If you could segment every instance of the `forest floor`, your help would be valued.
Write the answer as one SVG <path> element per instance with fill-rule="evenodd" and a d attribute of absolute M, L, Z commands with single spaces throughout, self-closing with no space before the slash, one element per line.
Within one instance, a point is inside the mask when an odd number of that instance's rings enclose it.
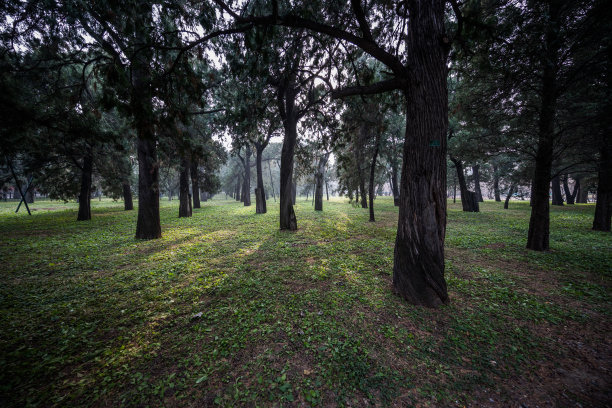
<path fill-rule="evenodd" d="M 130 406 L 260 406 L 531 407 L 604 407 L 612 405 L 612 234 L 590 231 L 594 205 L 577 205 L 551 209 L 551 251 L 542 253 L 525 250 L 530 207 L 527 202 L 511 202 L 509 211 L 493 201 L 481 204 L 482 213 L 462 213 L 459 204 L 449 204 L 446 246 L 446 277 L 452 303 L 437 310 L 414 307 L 391 293 L 391 280 L 397 211 L 388 197 L 375 200 L 377 223 L 368 223 L 368 212 L 339 199 L 324 203 L 324 211 L 317 214 L 302 196 L 296 207 L 298 232 L 279 232 L 277 205 L 270 199 L 268 215 L 254 215 L 255 208 L 219 198 L 203 204 L 190 219 L 178 219 L 178 202 L 162 201 L 162 240 L 135 241 L 136 211 L 123 212 L 121 202 L 93 200 L 93 220 L 76 222 L 76 204 L 44 201 L 33 203 L 34 215 L 14 214 L 15 203 L 0 203 L 0 406 L 82 406 L 105 407 Z"/>

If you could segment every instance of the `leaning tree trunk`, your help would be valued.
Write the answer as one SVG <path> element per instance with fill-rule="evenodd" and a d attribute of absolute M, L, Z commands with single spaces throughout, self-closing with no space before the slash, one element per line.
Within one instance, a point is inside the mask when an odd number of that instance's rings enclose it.
<path fill-rule="evenodd" d="M 480 185 L 480 172 L 479 174 L 480 165 L 476 165 L 472 167 L 474 176 L 474 180 L 476 197 L 478 202 L 482 202 L 484 201 L 482 195 L 482 193 Z"/>
<path fill-rule="evenodd" d="M 320 157 L 315 175 L 315 195 L 314 199 L 315 211 L 323 211 L 323 187 L 325 175 L 325 167 L 330 154 L 329 151 Z"/>
<path fill-rule="evenodd" d="M 189 185 L 189 175 L 190 165 L 189 161 L 186 157 L 182 157 L 179 182 L 179 218 L 184 217 L 191 217 L 192 213 L 190 204 Z"/>
<path fill-rule="evenodd" d="M 610 134 L 605 131 L 601 138 L 600 157 L 599 164 L 598 177 L 597 198 L 593 226 L 593 230 L 606 231 L 611 231 L 612 201 L 612 143 L 608 135 Z"/>
<path fill-rule="evenodd" d="M 283 119 L 283 123 L 285 131 L 281 153 L 280 188 L 280 230 L 297 230 L 297 222 L 293 207 L 296 191 L 295 184 L 293 182 L 294 151 L 297 138 L 297 117 L 295 112 L 287 112 L 287 116 Z"/>
<path fill-rule="evenodd" d="M 543 252 L 549 249 L 550 220 L 549 207 L 549 189 L 551 178 L 552 162 L 553 158 L 554 124 L 556 112 L 557 95 L 556 72 L 555 64 L 558 58 L 559 12 L 555 4 L 550 3 L 549 8 L 550 22 L 545 35 L 545 45 L 546 53 L 542 57 L 543 70 L 542 77 L 541 102 L 538 124 L 538 144 L 536 154 L 535 169 L 532 186 L 531 214 L 526 248 Z"/>
<path fill-rule="evenodd" d="M 81 178 L 81 185 L 79 197 L 79 209 L 77 219 L 79 221 L 91 220 L 91 186 L 92 182 L 93 160 L 91 152 L 84 155 Z"/>
<path fill-rule="evenodd" d="M 556 176 L 552 178 L 552 205 L 559 206 L 563 206 L 564 204 L 563 198 L 560 186 L 560 181 L 559 176 Z"/>
<path fill-rule="evenodd" d="M 444 0 L 408 2 L 409 14 L 413 20 L 409 26 L 407 45 L 407 59 L 411 64 L 407 76 L 407 84 L 404 90 L 406 101 L 406 128 L 401 179 L 398 227 L 394 253 L 393 286 L 395 291 L 411 303 L 431 307 L 449 302 L 444 272 L 444 243 L 446 227 L 446 139 L 448 124 L 447 68 L 447 50 L 440 39 L 444 37 Z"/>
<path fill-rule="evenodd" d="M 139 167 L 138 193 L 138 216 L 135 237 L 141 239 L 153 239 L 161 237 L 161 228 L 159 208 L 159 165 L 157 155 L 157 146 L 153 120 L 153 109 L 150 64 L 151 58 L 151 51 L 147 48 L 142 48 L 132 56 L 132 94 L 131 99 L 137 138 L 137 151 Z M 149 44 L 149 35 L 147 31 L 151 25 L 152 17 L 152 9 L 148 3 L 142 3 L 136 24 L 135 43 L 140 44 Z"/>
<path fill-rule="evenodd" d="M 462 210 L 465 212 L 479 212 L 479 206 L 477 196 L 475 192 L 469 191 L 467 185 L 464 174 L 462 161 L 451 156 L 450 157 L 451 161 L 453 162 L 455 166 L 461 194 Z"/>
<path fill-rule="evenodd" d="M 374 182 L 377 157 L 378 156 L 380 140 L 381 136 L 381 132 L 377 132 L 374 151 L 371 165 L 370 169 L 369 190 L 369 222 L 375 222 L 375 217 L 373 203 L 374 205 L 374 197 L 375 189 Z"/>
<path fill-rule="evenodd" d="M 509 207 L 509 202 L 511 197 L 514 192 L 515 186 L 516 185 L 512 184 L 509 189 L 504 203 L 504 209 L 508 209 Z"/>
<path fill-rule="evenodd" d="M 200 195 L 199 183 L 198 166 L 198 161 L 197 157 L 192 157 L 190 168 L 190 172 L 192 187 L 193 204 L 193 208 L 201 208 Z"/>
<path fill-rule="evenodd" d="M 501 198 L 499 186 L 499 179 L 498 168 L 494 164 L 493 169 L 494 175 L 493 186 L 494 194 L 494 198 L 496 202 L 500 202 Z"/>
<path fill-rule="evenodd" d="M 131 189 L 129 182 L 126 179 L 122 184 L 124 203 L 124 210 L 126 211 L 133 210 L 133 201 Z"/>
<path fill-rule="evenodd" d="M 255 190 L 256 200 L 256 214 L 263 214 L 267 212 L 266 197 L 263 180 L 262 159 L 263 151 L 263 147 L 259 144 L 256 148 L 256 168 L 257 186 Z"/>

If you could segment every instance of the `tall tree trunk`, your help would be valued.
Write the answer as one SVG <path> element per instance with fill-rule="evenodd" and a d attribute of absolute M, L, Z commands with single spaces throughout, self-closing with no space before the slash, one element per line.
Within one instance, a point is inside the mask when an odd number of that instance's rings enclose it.
<path fill-rule="evenodd" d="M 579 176 L 575 176 L 574 179 L 575 180 L 574 189 L 572 194 L 575 203 L 580 203 L 581 182 L 581 177 Z"/>
<path fill-rule="evenodd" d="M 92 170 L 93 172 L 93 157 L 90 150 L 83 159 L 81 178 L 81 185 L 79 197 L 79 209 L 77 219 L 79 221 L 91 220 L 91 208 L 90 204 L 91 198 Z M 27 191 L 26 196 L 27 198 Z"/>
<path fill-rule="evenodd" d="M 391 179 L 392 183 L 391 184 L 394 201 L 394 206 L 399 206 L 399 191 L 397 177 L 398 173 L 397 168 L 397 160 L 394 159 L 390 160 L 391 166 Z M 392 151 L 390 157 L 394 156 Z"/>
<path fill-rule="evenodd" d="M 325 167 L 327 163 L 330 154 L 331 153 L 327 152 L 321 156 L 318 163 L 317 168 L 315 175 L 315 195 L 314 199 L 315 211 L 323 211 L 323 187 L 325 176 Z"/>
<path fill-rule="evenodd" d="M 456 197 L 457 187 L 457 183 L 456 174 L 453 174 L 453 203 L 456 203 Z"/>
<path fill-rule="evenodd" d="M 257 187 L 255 191 L 256 197 L 256 214 L 263 214 L 267 212 L 266 195 L 264 189 L 263 177 L 262 162 L 262 158 L 264 146 L 258 143 L 256 146 L 256 165 Z"/>
<path fill-rule="evenodd" d="M 476 165 L 472 167 L 474 176 L 475 191 L 478 202 L 483 202 L 483 199 L 480 184 L 480 175 L 479 168 L 480 170 L 480 165 Z"/>
<path fill-rule="evenodd" d="M 501 202 L 501 198 L 499 186 L 499 175 L 497 166 L 493 165 L 494 178 L 493 182 L 494 198 L 496 202 Z"/>
<path fill-rule="evenodd" d="M 512 184 L 511 185 L 508 191 L 504 204 L 504 209 L 508 209 L 509 203 L 511 197 L 514 192 L 515 186 L 516 185 Z"/>
<path fill-rule="evenodd" d="M 549 24 L 545 34 L 546 51 L 542 58 L 543 69 L 542 76 L 541 102 L 538 124 L 538 144 L 536 153 L 535 170 L 532 185 L 532 207 L 526 248 L 538 251 L 544 251 L 549 249 L 550 218 L 549 209 L 549 190 L 553 157 L 554 123 L 556 113 L 557 93 L 557 87 L 556 78 L 557 72 L 559 24 L 559 11 L 556 4 L 549 3 Z"/>
<path fill-rule="evenodd" d="M 128 180 L 125 180 L 122 184 L 123 191 L 124 205 L 124 210 L 126 211 L 133 210 L 133 201 L 131 189 L 130 185 Z"/>
<path fill-rule="evenodd" d="M 293 206 L 295 203 L 296 187 L 293 181 L 294 151 L 297 138 L 297 117 L 295 112 L 288 112 L 286 116 L 283 120 L 284 129 L 285 131 L 281 153 L 280 190 L 280 230 L 297 230 L 297 222 Z"/>
<path fill-rule="evenodd" d="M 191 164 L 190 169 L 190 173 L 192 186 L 193 208 L 201 208 L 200 197 L 199 181 L 198 166 L 199 165 L 197 156 L 192 156 Z"/>
<path fill-rule="evenodd" d="M 600 156 L 598 174 L 597 199 L 593 224 L 593 230 L 604 231 L 611 231 L 612 201 L 612 142 L 607 131 L 603 130 L 601 137 Z"/>
<path fill-rule="evenodd" d="M 381 135 L 381 132 L 377 132 L 376 136 L 375 145 L 372 161 L 370 168 L 369 191 L 369 222 L 375 222 L 375 217 L 373 204 L 374 204 L 375 187 L 374 182 L 376 166 L 377 157 L 379 152 L 379 147 Z"/>
<path fill-rule="evenodd" d="M 235 192 L 235 200 L 238 201 L 242 201 L 241 190 L 242 183 L 241 178 L 240 176 L 237 176 Z"/>
<path fill-rule="evenodd" d="M 250 206 L 251 204 L 251 172 L 250 168 L 251 148 L 249 144 L 246 144 L 245 152 L 244 173 L 244 183 L 243 188 L 244 198 L 243 200 L 244 206 Z"/>
<path fill-rule="evenodd" d="M 181 165 L 179 183 L 179 217 L 191 217 L 192 215 L 190 203 L 189 188 L 189 177 L 190 165 L 189 160 L 185 155 L 181 161 Z"/>
<path fill-rule="evenodd" d="M 407 84 L 404 90 L 406 101 L 406 128 L 401 179 L 398 227 L 394 253 L 393 286 L 395 291 L 411 303 L 431 307 L 450 302 L 444 277 L 444 243 L 446 227 L 446 154 L 448 119 L 447 73 L 447 49 L 440 40 L 444 35 L 444 0 L 408 2 L 409 14 L 411 18 L 406 48 L 407 58 L 411 65 L 407 75 Z"/>
<path fill-rule="evenodd" d="M 273 177 L 272 175 L 270 161 L 268 161 L 268 165 L 270 178 L 270 185 L 274 202 L 276 202 L 276 197 L 275 193 Z"/>
<path fill-rule="evenodd" d="M 139 239 L 155 239 L 161 237 L 161 227 L 159 209 L 159 165 L 157 155 L 157 139 L 153 124 L 153 109 L 150 66 L 151 56 L 150 49 L 139 46 L 139 51 L 134 53 L 131 60 L 132 72 L 132 93 L 131 100 L 137 136 L 137 151 L 139 167 L 138 193 L 138 216 L 135 236 Z M 135 44 L 150 44 L 150 37 L 148 31 L 151 26 L 152 16 L 151 6 L 144 2 L 139 6 L 138 19 L 135 25 Z"/>
<path fill-rule="evenodd" d="M 560 206 L 564 206 L 564 202 L 560 186 L 560 180 L 559 176 L 554 176 L 556 177 L 553 177 L 551 182 L 552 194 L 552 205 Z"/>
<path fill-rule="evenodd" d="M 329 181 L 325 180 L 326 193 L 327 201 L 329 201 L 329 193 L 328 182 Z"/>
<path fill-rule="evenodd" d="M 476 193 L 468 190 L 467 184 L 465 178 L 463 169 L 463 165 L 460 159 L 457 159 L 452 156 L 449 157 L 454 164 L 456 169 L 457 176 L 459 183 L 461 195 L 462 209 L 465 212 L 479 212 L 479 206 Z"/>
<path fill-rule="evenodd" d="M 361 198 L 361 208 L 367 208 L 367 198 L 365 186 L 365 177 L 363 173 L 363 162 L 362 155 L 363 145 L 367 137 L 368 127 L 364 120 L 361 125 L 359 132 L 355 134 L 354 139 L 354 153 L 357 173 L 359 193 Z"/>

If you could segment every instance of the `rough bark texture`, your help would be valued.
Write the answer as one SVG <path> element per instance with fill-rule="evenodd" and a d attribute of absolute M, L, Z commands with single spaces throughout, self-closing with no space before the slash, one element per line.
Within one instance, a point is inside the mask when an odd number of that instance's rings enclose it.
<path fill-rule="evenodd" d="M 278 102 L 284 129 L 284 135 L 281 153 L 280 186 L 280 230 L 297 230 L 297 222 L 293 206 L 295 203 L 296 187 L 293 181 L 294 153 L 295 146 L 297 139 L 297 130 L 298 116 L 295 107 L 295 99 L 298 92 L 292 86 L 287 85 L 278 89 Z"/>
<path fill-rule="evenodd" d="M 314 207 L 315 211 L 323 211 L 323 188 L 325 172 L 325 167 L 327 163 L 330 153 L 326 153 L 320 157 L 315 175 L 315 188 Z M 329 201 L 329 195 L 328 198 Z"/>
<path fill-rule="evenodd" d="M 256 168 L 257 186 L 255 191 L 256 199 L 256 214 L 263 214 L 267 212 L 266 195 L 264 189 L 263 177 L 262 160 L 263 153 L 264 147 L 258 145 L 256 149 Z"/>
<path fill-rule="evenodd" d="M 501 198 L 499 186 L 499 177 L 498 170 L 497 166 L 493 166 L 494 177 L 493 182 L 494 198 L 496 202 L 501 202 Z"/>
<path fill-rule="evenodd" d="M 184 157 L 181 162 L 181 166 L 179 180 L 179 217 L 191 217 L 192 215 L 191 207 L 190 203 L 189 184 L 189 178 L 190 164 L 188 158 Z"/>
<path fill-rule="evenodd" d="M 137 151 L 139 167 L 138 193 L 138 215 L 136 231 L 136 238 L 143 239 L 153 239 L 161 237 L 161 229 L 159 209 L 159 167 L 157 155 L 156 137 L 152 120 L 153 113 L 150 65 L 151 53 L 147 48 L 139 50 L 132 58 L 132 93 L 131 100 L 137 136 Z M 141 17 L 136 25 L 136 44 L 149 44 L 149 35 L 147 31 L 151 25 L 151 8 L 144 3 Z"/>
<path fill-rule="evenodd" d="M 553 177 L 551 182 L 552 194 L 552 205 L 560 206 L 564 206 L 564 202 L 560 186 L 560 180 L 559 176 L 554 176 L 556 177 Z"/>
<path fill-rule="evenodd" d="M 370 168 L 369 191 L 369 222 L 375 222 L 375 217 L 373 204 L 374 204 L 375 187 L 374 183 L 376 164 L 379 151 L 379 147 L 381 135 L 381 132 L 377 132 L 374 151 L 372 160 Z"/>
<path fill-rule="evenodd" d="M 444 274 L 444 244 L 446 225 L 446 139 L 448 123 L 447 70 L 446 64 L 447 50 L 441 40 L 444 36 L 444 0 L 423 0 L 409 2 L 408 7 L 411 18 L 406 48 L 407 58 L 411 65 L 408 74 L 408 84 L 404 90 L 407 106 L 407 116 L 401 180 L 398 228 L 394 253 L 393 286 L 397 293 L 411 303 L 431 307 L 436 307 L 449 301 Z"/>
<path fill-rule="evenodd" d="M 93 160 L 91 153 L 89 153 L 84 157 L 81 171 L 81 184 L 79 198 L 79 209 L 77 219 L 79 221 L 91 220 L 91 207 L 90 203 L 91 199 L 91 186 L 92 182 Z M 27 191 L 26 196 L 27 198 Z"/>
<path fill-rule="evenodd" d="M 482 193 L 480 185 L 480 172 L 479 174 L 480 165 L 476 165 L 472 167 L 473 171 L 474 179 L 474 184 L 475 190 L 474 190 L 478 202 L 483 202 L 484 200 L 483 201 Z"/>
<path fill-rule="evenodd" d="M 200 195 L 199 183 L 198 166 L 198 160 L 196 157 L 192 157 L 191 165 L 190 168 L 190 172 L 192 188 L 193 204 L 193 208 L 201 208 Z"/>
<path fill-rule="evenodd" d="M 532 186 L 531 214 L 526 248 L 539 251 L 549 250 L 549 230 L 550 226 L 549 209 L 549 192 L 553 155 L 554 129 L 554 121 L 556 113 L 557 93 L 557 86 L 556 81 L 559 26 L 558 11 L 555 5 L 551 4 L 549 8 L 550 22 L 546 32 L 545 39 L 547 52 L 542 57 L 543 70 L 542 75 L 541 102 L 538 124 L 538 144 L 536 154 L 535 169 Z"/>
<path fill-rule="evenodd" d="M 597 198 L 593 226 L 593 230 L 606 231 L 611 231 L 612 201 L 612 142 L 609 137 L 609 133 L 601 136 L 600 158 L 598 176 Z"/>
<path fill-rule="evenodd" d="M 465 178 L 463 169 L 463 165 L 460 159 L 457 159 L 451 156 L 450 159 L 454 163 L 460 188 L 461 195 L 462 209 L 465 212 L 479 212 L 479 206 L 477 197 L 476 193 L 468 190 L 467 184 Z"/>
<path fill-rule="evenodd" d="M 509 207 L 509 202 L 513 193 L 514 193 L 515 185 L 511 185 L 507 194 L 504 204 L 504 209 L 508 209 Z"/>
<path fill-rule="evenodd" d="M 124 181 L 122 184 L 123 193 L 124 205 L 124 210 L 126 211 L 133 210 L 133 200 L 132 196 L 131 187 L 128 181 Z"/>

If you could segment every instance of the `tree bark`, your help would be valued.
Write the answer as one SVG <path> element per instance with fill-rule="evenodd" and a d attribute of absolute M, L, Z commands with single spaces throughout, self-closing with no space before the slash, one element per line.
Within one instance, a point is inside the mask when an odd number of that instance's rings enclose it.
<path fill-rule="evenodd" d="M 509 203 L 510 200 L 513 193 L 514 193 L 515 185 L 513 184 L 512 183 L 508 191 L 504 204 L 504 209 L 508 209 Z"/>
<path fill-rule="evenodd" d="M 325 180 L 326 193 L 327 201 L 329 201 L 329 193 L 328 182 L 329 181 Z"/>
<path fill-rule="evenodd" d="M 262 162 L 262 157 L 265 146 L 261 144 L 256 144 L 256 167 L 257 187 L 255 191 L 256 197 L 256 214 L 263 214 L 267 212 L 266 197 L 264 189 L 263 177 Z"/>
<path fill-rule="evenodd" d="M 578 189 L 577 197 L 576 202 L 586 204 L 588 201 L 588 185 L 583 183 L 581 183 Z"/>
<path fill-rule="evenodd" d="M 370 168 L 369 191 L 369 222 L 375 222 L 375 217 L 373 204 L 374 204 L 375 187 L 374 184 L 377 157 L 379 152 L 379 147 L 381 135 L 381 132 L 377 132 L 376 136 L 375 145 L 373 156 Z"/>
<path fill-rule="evenodd" d="M 482 195 L 480 184 L 480 172 L 479 174 L 480 165 L 476 165 L 472 167 L 474 176 L 475 191 L 476 197 L 478 202 L 482 202 L 484 201 Z"/>
<path fill-rule="evenodd" d="M 77 221 L 91 220 L 91 208 L 90 204 L 91 200 L 91 187 L 92 181 L 93 161 L 93 157 L 90 150 L 83 159 L 81 178 L 81 185 L 79 197 L 79 209 L 77 219 Z M 27 191 L 26 196 L 27 198 Z"/>
<path fill-rule="evenodd" d="M 460 188 L 461 195 L 462 209 L 465 212 L 479 212 L 479 206 L 476 193 L 468 190 L 467 184 L 465 178 L 463 169 L 463 165 L 460 159 L 457 159 L 450 155 L 450 160 L 454 163 Z"/>
<path fill-rule="evenodd" d="M 501 199 L 499 185 L 499 175 L 497 166 L 494 165 L 493 168 L 494 175 L 493 186 L 494 194 L 494 198 L 496 202 L 501 202 Z"/>
<path fill-rule="evenodd" d="M 192 215 L 190 203 L 189 188 L 189 177 L 190 165 L 189 160 L 185 155 L 181 162 L 180 176 L 179 181 L 179 218 L 184 217 L 191 217 Z"/>
<path fill-rule="evenodd" d="M 124 210 L 126 211 L 133 210 L 133 200 L 132 196 L 131 187 L 128 181 L 126 179 L 122 184 L 123 191 L 124 205 Z"/>
<path fill-rule="evenodd" d="M 250 181 L 251 177 L 250 162 L 251 152 L 251 148 L 249 144 L 246 144 L 245 152 L 244 171 L 244 181 L 243 190 L 244 198 L 243 200 L 244 206 L 251 206 L 251 186 Z"/>
<path fill-rule="evenodd" d="M 448 49 L 441 40 L 444 36 L 444 0 L 426 1 L 407 2 L 411 19 L 406 47 L 407 59 L 410 63 L 410 69 L 407 73 L 407 85 L 404 91 L 407 106 L 406 113 L 406 128 L 401 179 L 398 227 L 394 253 L 393 284 L 395 292 L 413 304 L 435 307 L 449 302 L 444 272 L 444 243 L 446 227 L 446 140 L 448 124 L 447 63 Z"/>
<path fill-rule="evenodd" d="M 235 200 L 238 201 L 242 201 L 241 188 L 242 183 L 241 178 L 240 176 L 237 176 L 235 192 Z"/>
<path fill-rule="evenodd" d="M 294 152 L 297 135 L 297 117 L 294 111 L 290 113 L 283 121 L 285 131 L 281 153 L 280 190 L 280 230 L 297 230 L 297 222 L 293 206 L 295 202 L 296 190 L 295 184 L 293 180 Z"/>
<path fill-rule="evenodd" d="M 598 175 L 597 198 L 593 226 L 593 230 L 604 231 L 611 231 L 612 201 L 612 142 L 610 141 L 609 134 L 604 130 L 601 136 L 600 157 Z"/>
<path fill-rule="evenodd" d="M 457 183 L 456 174 L 453 174 L 453 203 L 456 203 L 456 199 Z"/>
<path fill-rule="evenodd" d="M 327 152 L 320 157 L 317 167 L 317 170 L 315 174 L 315 195 L 314 199 L 315 211 L 323 211 L 323 187 L 325 175 L 325 167 L 327 163 L 330 154 L 331 153 Z"/>
<path fill-rule="evenodd" d="M 198 165 L 198 161 L 197 157 L 192 157 L 190 168 L 190 174 L 191 178 L 192 190 L 193 208 L 201 208 L 200 195 L 199 182 Z"/>
<path fill-rule="evenodd" d="M 354 154 L 356 166 L 358 180 L 358 184 L 359 192 L 361 200 L 361 207 L 365 209 L 368 208 L 367 203 L 367 198 L 365 186 L 365 178 L 363 173 L 362 162 L 363 164 L 362 154 L 363 146 L 366 139 L 367 141 L 367 135 L 368 127 L 364 120 L 361 125 L 359 132 L 355 134 L 354 139 Z"/>
<path fill-rule="evenodd" d="M 552 205 L 559 206 L 563 206 L 564 204 L 563 198 L 560 186 L 560 180 L 559 176 L 554 176 L 556 177 L 553 177 L 551 182 L 552 190 Z"/>
<path fill-rule="evenodd" d="M 541 103 L 538 124 L 538 144 L 536 154 L 535 169 L 532 186 L 531 214 L 526 248 L 538 251 L 544 251 L 549 249 L 549 230 L 550 226 L 549 203 L 549 190 L 553 157 L 554 123 L 556 113 L 557 93 L 556 76 L 557 72 L 559 24 L 559 11 L 556 5 L 551 3 L 549 7 L 549 25 L 545 33 L 546 51 L 542 58 L 543 69 L 542 76 Z"/>
<path fill-rule="evenodd" d="M 276 196 L 275 194 L 274 183 L 271 168 L 270 161 L 268 161 L 268 165 L 270 178 L 270 185 L 274 202 L 276 202 Z"/>

